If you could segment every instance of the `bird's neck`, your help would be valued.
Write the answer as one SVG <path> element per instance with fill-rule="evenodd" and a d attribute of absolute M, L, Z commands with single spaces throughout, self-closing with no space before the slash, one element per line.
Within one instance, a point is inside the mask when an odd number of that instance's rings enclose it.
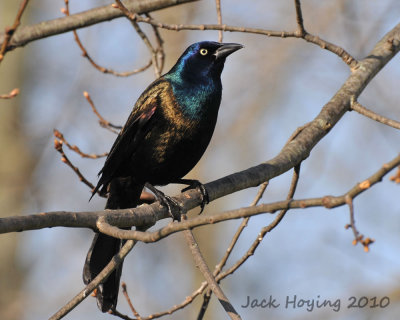
<path fill-rule="evenodd" d="M 184 115 L 193 119 L 198 119 L 202 118 L 206 115 L 210 116 L 218 113 L 221 97 L 222 85 L 219 77 L 215 79 L 210 77 L 196 77 L 190 76 L 186 77 L 178 76 L 180 77 L 166 75 L 166 78 L 170 81 L 174 94 L 176 100 Z"/>

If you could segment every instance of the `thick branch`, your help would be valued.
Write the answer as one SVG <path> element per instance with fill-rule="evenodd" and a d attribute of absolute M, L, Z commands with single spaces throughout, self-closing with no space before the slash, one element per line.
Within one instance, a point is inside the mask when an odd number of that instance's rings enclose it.
<path fill-rule="evenodd" d="M 171 223 L 164 227 L 153 232 L 146 232 L 125 230 L 109 225 L 106 221 L 105 215 L 99 219 L 97 226 L 101 232 L 117 238 L 126 239 L 133 239 L 145 242 L 155 242 L 173 233 L 194 228 L 199 226 L 218 223 L 228 220 L 242 218 L 265 213 L 274 213 L 278 210 L 284 210 L 302 208 L 323 206 L 327 208 L 334 208 L 346 204 L 346 200 L 348 196 L 354 198 L 376 183 L 380 181 L 385 174 L 400 164 L 400 154 L 388 163 L 383 166 L 379 171 L 361 183 L 357 184 L 345 194 L 341 196 L 328 196 L 316 198 L 297 200 L 288 200 L 237 209 L 223 212 L 218 214 L 206 216 L 199 216 L 190 220 L 186 220 L 179 223 Z"/>
<path fill-rule="evenodd" d="M 147 232 L 124 230 L 117 227 L 138 226 L 145 226 L 149 227 L 155 224 L 158 220 L 169 217 L 166 207 L 160 206 L 158 202 L 147 206 L 141 206 L 135 209 L 106 210 L 95 212 L 51 212 L 27 216 L 9 217 L 0 219 L 0 233 L 37 229 L 47 227 L 63 226 L 68 227 L 84 227 L 96 229 L 103 233 L 122 239 L 133 239 L 145 242 L 155 242 L 173 233 L 204 225 L 266 213 L 273 213 L 278 210 L 321 206 L 332 208 L 346 204 L 346 196 L 355 197 L 381 180 L 384 175 L 400 164 L 400 155 L 399 155 L 362 183 L 356 185 L 343 196 L 327 196 L 320 198 L 297 200 L 288 200 L 233 210 L 209 216 L 199 216 L 195 218 L 177 223 L 172 222 L 166 226 L 153 232 Z M 187 210 L 199 205 L 190 195 L 198 192 L 194 190 L 190 190 L 175 198 L 179 201 L 186 199 L 185 206 Z M 216 182 L 206 185 L 213 186 Z"/>
<path fill-rule="evenodd" d="M 90 26 L 102 22 L 111 20 L 123 16 L 121 11 L 112 7 L 111 5 L 107 5 L 65 17 L 42 22 L 41 23 L 29 26 L 21 27 L 15 32 L 11 41 L 8 45 L 7 50 L 9 50 L 26 45 L 30 42 L 81 28 Z M 198 0 L 129 0 L 124 3 L 129 9 L 139 14 L 145 13 L 184 3 L 196 1 Z M 5 34 L 0 32 L 0 45 L 5 41 Z"/>

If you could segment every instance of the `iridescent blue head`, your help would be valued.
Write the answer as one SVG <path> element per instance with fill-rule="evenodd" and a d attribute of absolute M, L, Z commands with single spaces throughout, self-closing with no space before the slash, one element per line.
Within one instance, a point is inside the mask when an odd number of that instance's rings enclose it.
<path fill-rule="evenodd" d="M 187 48 L 167 75 L 177 81 L 202 82 L 206 78 L 219 79 L 223 69 L 225 61 L 227 56 L 243 47 L 242 45 L 233 43 L 221 43 L 209 41 L 204 41 L 193 44 Z"/>
<path fill-rule="evenodd" d="M 166 80 L 170 81 L 173 90 L 174 96 L 178 103 L 177 107 L 180 107 L 185 115 L 192 119 L 201 119 L 202 115 L 208 113 L 213 115 L 217 115 L 221 99 L 222 87 L 220 78 L 224 65 L 227 56 L 243 47 L 242 45 L 231 43 L 221 43 L 205 41 L 193 44 L 187 48 L 174 66 L 164 77 Z"/>

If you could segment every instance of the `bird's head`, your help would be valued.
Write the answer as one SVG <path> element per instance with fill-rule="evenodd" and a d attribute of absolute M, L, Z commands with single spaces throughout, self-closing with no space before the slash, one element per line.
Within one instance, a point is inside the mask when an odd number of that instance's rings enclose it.
<path fill-rule="evenodd" d="M 227 56 L 243 47 L 242 45 L 234 43 L 221 43 L 209 41 L 204 41 L 202 42 L 195 43 L 188 47 L 168 74 L 172 75 L 176 78 L 178 77 L 184 80 L 194 80 L 199 79 L 200 81 L 203 77 L 219 79 Z"/>

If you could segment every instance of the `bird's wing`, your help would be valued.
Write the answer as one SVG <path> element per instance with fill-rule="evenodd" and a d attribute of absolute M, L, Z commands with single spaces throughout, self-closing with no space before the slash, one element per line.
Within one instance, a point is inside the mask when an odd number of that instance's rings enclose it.
<path fill-rule="evenodd" d="M 167 81 L 160 79 L 154 82 L 142 93 L 123 128 L 120 132 L 111 149 L 103 167 L 99 173 L 101 176 L 96 187 L 92 193 L 92 197 L 102 186 L 102 193 L 113 178 L 120 165 L 130 158 L 151 127 L 148 124 L 155 112 L 159 104 L 159 97 L 170 85 Z"/>

